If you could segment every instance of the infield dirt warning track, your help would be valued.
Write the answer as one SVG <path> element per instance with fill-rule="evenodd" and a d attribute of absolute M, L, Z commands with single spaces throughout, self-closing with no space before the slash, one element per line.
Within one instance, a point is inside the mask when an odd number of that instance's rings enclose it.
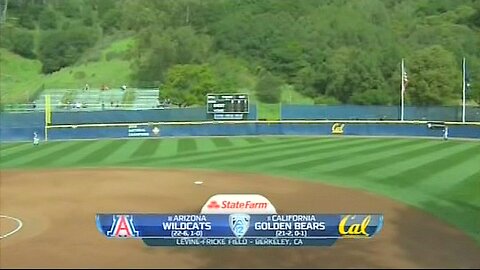
<path fill-rule="evenodd" d="M 393 268 L 405 267 L 480 268 L 480 247 L 472 240 L 461 232 L 430 215 L 382 197 L 359 191 L 320 184 L 249 174 L 236 174 L 190 170 L 140 170 L 111 169 L 107 170 L 0 171 L 0 215 L 6 215 L 20 219 L 24 225 L 18 232 L 0 240 L 0 268 L 17 267 L 44 267 L 159 268 L 168 267 L 179 268 L 256 267 L 260 268 L 321 267 L 386 267 Z M 373 239 L 347 239 L 339 241 L 332 247 L 284 249 L 272 248 L 149 248 L 136 240 L 107 239 L 98 232 L 95 225 L 95 214 L 101 212 L 126 212 L 197 213 L 209 197 L 220 193 L 256 193 L 267 197 L 274 205 L 279 213 L 352 213 L 378 212 L 384 214 L 385 222 L 383 230 Z M 0 233 L 4 235 L 16 227 L 10 220 L 1 218 L 0 223 Z M 203 185 L 195 185 L 194 181 L 203 181 Z"/>

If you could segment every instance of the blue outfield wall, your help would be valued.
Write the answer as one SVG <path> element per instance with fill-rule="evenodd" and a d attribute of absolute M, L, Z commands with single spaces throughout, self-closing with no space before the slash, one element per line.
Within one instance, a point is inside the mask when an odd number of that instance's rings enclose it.
<path fill-rule="evenodd" d="M 281 123 L 270 124 L 264 123 L 224 124 L 209 124 L 181 125 L 170 124 L 157 126 L 151 125 L 139 125 L 127 127 L 98 127 L 56 128 L 49 130 L 49 140 L 88 139 L 103 138 L 160 137 L 195 136 L 235 136 L 258 135 L 278 135 L 303 136 L 328 135 L 332 134 L 332 123 L 301 124 Z M 420 136 L 441 137 L 443 133 L 441 129 L 433 130 L 427 128 L 426 124 L 386 124 L 378 123 L 372 124 L 346 123 L 344 127 L 344 135 L 379 136 Z M 475 138 L 480 139 L 480 126 L 468 125 L 451 125 L 449 128 L 449 136 L 452 138 Z"/>
<path fill-rule="evenodd" d="M 52 116 L 52 121 L 56 124 L 74 124 L 107 123 L 126 123 L 149 122 L 162 122 L 185 121 L 208 121 L 213 116 L 206 114 L 206 108 L 202 107 L 196 107 L 194 108 L 182 108 L 162 109 L 140 110 L 136 111 L 132 110 L 95 111 L 61 112 L 54 112 Z M 247 116 L 247 120 L 256 120 L 256 107 L 252 105 L 249 109 L 251 111 Z"/>
<path fill-rule="evenodd" d="M 0 141 L 20 141 L 31 140 L 33 137 L 33 133 L 37 132 L 40 138 L 44 138 L 45 114 L 41 112 L 31 112 L 27 113 L 0 113 Z"/>
<path fill-rule="evenodd" d="M 151 125 L 142 125 L 115 127 L 85 127 L 51 128 L 47 131 L 49 140 L 90 139 L 115 138 L 150 137 L 204 136 L 238 136 L 253 135 L 257 136 L 266 135 L 278 135 L 303 136 L 328 135 L 332 134 L 332 123 L 302 124 L 286 124 L 247 123 L 243 124 L 202 124 L 180 125 L 170 124 L 157 126 Z M 427 136 L 438 137 L 442 136 L 442 130 L 436 130 L 428 129 L 425 124 L 384 124 L 380 123 L 370 124 L 346 123 L 344 127 L 344 135 L 379 136 Z M 15 127 L 11 128 L 2 128 L 0 134 L 0 141 L 27 141 L 32 139 L 32 135 L 35 130 L 43 140 L 44 136 L 43 127 Z M 480 139 L 480 126 L 476 125 L 451 125 L 449 128 L 449 136 L 452 138 L 475 138 Z M 155 132 L 155 128 L 158 128 L 158 133 Z"/>
<path fill-rule="evenodd" d="M 332 123 L 310 123 L 306 124 L 290 123 L 258 123 L 185 125 L 173 124 L 157 126 L 160 130 L 159 135 L 153 132 L 154 126 L 139 126 L 144 132 L 135 132 L 135 128 L 122 127 L 68 128 L 49 128 L 49 140 L 110 138 L 146 137 L 193 136 L 224 136 L 247 135 L 326 135 L 331 134 Z M 204 108 L 183 108 L 177 109 L 133 111 L 129 110 L 85 112 L 55 112 L 52 117 L 54 125 L 76 125 L 98 123 L 140 123 L 181 121 L 185 122 L 210 120 Z M 362 119 L 385 119 L 392 118 L 396 120 L 394 108 L 386 106 L 305 106 L 284 105 L 282 109 L 282 117 L 288 119 L 295 119 L 300 115 L 302 119 L 357 119 L 359 114 Z M 34 132 L 38 133 L 41 139 L 45 138 L 44 129 L 45 114 L 41 112 L 30 112 L 26 113 L 0 113 L 0 141 L 24 141 L 31 140 Z M 344 135 L 397 136 L 441 136 L 441 130 L 433 130 L 427 129 L 425 124 L 387 124 L 380 121 L 374 124 L 347 123 L 344 130 Z M 419 116 L 432 114 L 441 116 L 428 118 L 428 120 L 448 121 L 450 117 L 454 118 L 458 116 L 458 109 L 449 111 L 439 107 L 417 108 L 415 114 Z M 480 125 L 450 125 L 450 137 L 480 138 Z M 475 121 L 480 122 L 480 108 L 467 108 L 467 121 Z M 256 107 L 251 105 L 248 119 L 253 120 L 257 119 Z M 415 112 L 412 108 L 406 108 L 406 120 L 411 112 Z M 422 120 L 422 117 L 416 118 L 414 120 Z"/>

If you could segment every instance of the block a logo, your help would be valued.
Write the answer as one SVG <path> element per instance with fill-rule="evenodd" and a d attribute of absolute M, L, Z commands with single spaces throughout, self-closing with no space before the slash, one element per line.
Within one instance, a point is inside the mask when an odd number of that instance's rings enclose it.
<path fill-rule="evenodd" d="M 112 237 L 127 238 L 138 237 L 139 233 L 138 232 L 135 228 L 132 215 L 113 215 L 113 222 L 111 226 L 109 231 L 107 231 L 107 237 Z"/>

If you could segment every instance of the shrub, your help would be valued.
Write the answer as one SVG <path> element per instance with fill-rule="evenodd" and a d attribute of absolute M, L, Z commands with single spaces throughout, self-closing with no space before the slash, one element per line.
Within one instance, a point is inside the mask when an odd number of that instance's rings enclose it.
<path fill-rule="evenodd" d="M 271 104 L 275 103 L 279 103 L 281 98 L 281 91 L 280 87 L 282 84 L 282 80 L 269 73 L 267 73 L 259 79 L 255 88 L 257 98 L 262 102 Z"/>
<path fill-rule="evenodd" d="M 86 77 L 86 73 L 83 71 L 78 71 L 74 73 L 73 77 L 76 79 L 81 80 L 79 79 L 84 79 Z"/>
<path fill-rule="evenodd" d="M 335 98 L 330 96 L 323 96 L 323 95 L 314 99 L 314 103 L 318 105 L 336 105 L 342 103 Z"/>

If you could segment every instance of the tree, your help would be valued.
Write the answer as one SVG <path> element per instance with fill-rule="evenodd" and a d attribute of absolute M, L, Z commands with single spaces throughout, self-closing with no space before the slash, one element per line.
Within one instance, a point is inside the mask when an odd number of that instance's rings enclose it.
<path fill-rule="evenodd" d="M 273 75 L 269 72 L 266 72 L 266 74 L 263 74 L 259 79 L 256 85 L 255 90 L 256 95 L 259 100 L 265 103 L 273 104 L 275 103 L 279 103 L 281 98 L 281 91 L 280 86 L 283 84 L 281 80 Z"/>
<path fill-rule="evenodd" d="M 67 18 L 71 18 L 80 17 L 80 13 L 83 5 L 83 1 L 81 0 L 70 0 L 66 1 L 61 1 L 57 2 L 57 6 L 56 6 Z"/>
<path fill-rule="evenodd" d="M 33 52 L 34 48 L 34 41 L 33 34 L 26 30 L 19 29 L 15 29 L 11 40 L 12 51 L 18 54 L 27 58 L 33 58 L 35 57 L 35 53 Z"/>
<path fill-rule="evenodd" d="M 196 34 L 194 30 L 189 26 L 184 27 L 164 29 L 155 29 L 149 28 L 141 32 L 138 38 L 135 49 L 136 55 L 134 59 L 135 79 L 139 82 L 148 83 L 160 81 L 164 81 L 165 72 L 172 66 L 176 64 L 200 64 L 206 62 L 210 53 L 211 41 L 209 36 L 201 34 Z"/>
<path fill-rule="evenodd" d="M 115 31 L 120 29 L 122 24 L 122 13 L 119 9 L 113 8 L 114 9 L 110 9 L 104 14 L 103 15 L 101 21 L 101 25 L 103 29 L 107 34 L 111 34 Z"/>
<path fill-rule="evenodd" d="M 47 8 L 42 11 L 39 18 L 39 25 L 40 29 L 45 30 L 51 29 L 55 29 L 57 26 L 57 15 L 55 11 L 49 8 Z"/>
<path fill-rule="evenodd" d="M 165 82 L 162 87 L 161 96 L 164 98 L 168 98 L 175 104 L 181 107 L 184 107 L 196 104 L 203 105 L 205 102 L 205 98 L 208 93 L 218 92 L 220 90 L 218 82 L 213 72 L 208 65 L 200 65 L 188 64 L 186 65 L 176 65 L 170 68 L 168 71 Z"/>
<path fill-rule="evenodd" d="M 94 45 L 98 37 L 95 31 L 91 28 L 80 26 L 73 26 L 67 31 L 60 31 L 62 30 L 46 32 L 42 34 L 39 46 L 39 58 L 42 63 L 42 72 L 46 73 L 50 73 L 72 64 L 75 63 L 86 49 Z"/>
<path fill-rule="evenodd" d="M 4 0 L 3 7 L 1 11 L 0 22 L 1 23 L 5 23 L 5 22 L 7 19 L 8 1 L 9 0 Z"/>
<path fill-rule="evenodd" d="M 451 52 L 438 45 L 435 45 L 416 51 L 410 61 L 410 75 L 407 96 L 413 105 L 445 105 L 454 104 L 455 100 L 459 100 L 461 96 L 461 80 L 457 79 L 461 77 L 461 72 L 460 65 Z"/>
<path fill-rule="evenodd" d="M 219 81 L 221 88 L 223 92 L 236 92 L 242 89 L 254 89 L 256 82 L 256 76 L 250 71 L 248 67 L 248 63 L 244 60 L 220 53 L 213 56 L 209 59 L 209 64 Z"/>

